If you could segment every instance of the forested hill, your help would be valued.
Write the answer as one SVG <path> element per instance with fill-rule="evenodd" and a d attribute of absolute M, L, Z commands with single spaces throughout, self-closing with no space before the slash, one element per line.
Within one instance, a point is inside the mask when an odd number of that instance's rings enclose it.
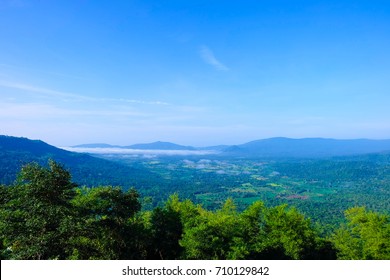
<path fill-rule="evenodd" d="M 141 167 L 135 168 L 118 163 L 90 156 L 90 155 L 71 152 L 57 148 L 39 140 L 32 140 L 25 138 L 6 136 L 0 136 L 0 184 L 10 184 L 16 179 L 16 175 L 24 165 L 33 162 L 43 165 L 47 165 L 48 159 L 52 159 L 66 166 L 71 172 L 74 180 L 77 184 L 90 186 L 105 185 L 118 185 L 122 186 L 126 189 L 133 186 L 142 189 L 154 182 L 160 182 L 164 180 L 159 176 Z"/>

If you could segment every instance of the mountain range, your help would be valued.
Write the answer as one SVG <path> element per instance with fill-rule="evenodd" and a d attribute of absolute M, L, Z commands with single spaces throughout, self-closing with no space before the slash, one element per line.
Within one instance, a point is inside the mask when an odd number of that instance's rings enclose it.
<path fill-rule="evenodd" d="M 253 141 L 239 145 L 229 146 L 225 145 L 199 148 L 180 145 L 168 142 L 158 142 L 125 146 L 117 146 L 106 144 L 87 144 L 74 146 L 85 149 L 86 153 L 77 153 L 64 150 L 48 144 L 42 141 L 16 137 L 0 135 L 0 183 L 7 184 L 15 180 L 17 173 L 23 165 L 33 161 L 43 165 L 51 158 L 69 167 L 78 184 L 101 184 L 105 183 L 122 185 L 126 187 L 135 186 L 147 186 L 152 177 L 154 182 L 162 181 L 158 176 L 140 165 L 134 167 L 92 156 L 87 153 L 93 154 L 93 149 L 100 148 L 111 149 L 109 148 L 148 150 L 188 150 L 192 151 L 203 150 L 213 150 L 217 153 L 210 156 L 220 156 L 244 158 L 312 158 L 342 156 L 362 155 L 364 154 L 390 152 L 390 140 L 373 140 L 365 139 L 343 140 L 316 138 L 293 139 L 289 138 L 272 138 Z"/>
<path fill-rule="evenodd" d="M 212 150 L 217 151 L 219 155 L 247 157 L 277 157 L 275 158 L 287 157 L 298 158 L 343 156 L 367 154 L 371 153 L 390 152 L 390 140 L 353 139 L 349 140 L 344 140 L 321 138 L 309 138 L 297 139 L 279 137 L 253 141 L 238 145 L 223 145 L 199 148 L 190 146 L 185 146 L 167 142 L 157 142 L 142 144 L 136 144 L 128 146 L 117 146 L 106 144 L 87 144 L 72 146 L 75 148 L 116 148 L 146 150 L 189 150 L 193 151 L 200 150 Z"/>
<path fill-rule="evenodd" d="M 103 158 L 90 155 L 94 149 L 130 149 L 145 149 L 145 155 L 151 155 L 150 151 L 168 149 L 166 155 L 174 153 L 168 153 L 174 149 L 180 149 L 179 160 L 190 158 L 190 154 L 198 159 L 226 157 L 226 159 L 246 158 L 251 159 L 272 158 L 320 158 L 338 156 L 364 155 L 375 156 L 383 153 L 390 156 L 390 140 L 369 140 L 365 139 L 349 140 L 342 140 L 315 138 L 298 139 L 280 138 L 273 138 L 254 141 L 239 145 L 227 146 L 225 145 L 199 148 L 179 145 L 167 142 L 157 142 L 146 144 L 139 144 L 128 146 L 115 146 L 107 144 L 87 144 L 78 146 L 84 153 L 66 151 L 39 140 L 32 140 L 25 138 L 0 135 L 0 184 L 8 185 L 14 183 L 18 173 L 24 165 L 33 162 L 47 166 L 48 160 L 52 159 L 64 165 L 72 175 L 72 180 L 79 185 L 94 186 L 106 185 L 121 186 L 125 189 L 136 187 L 142 195 L 165 198 L 169 194 L 184 187 L 172 181 L 164 175 L 147 168 L 143 163 L 145 159 L 142 155 L 138 155 L 137 159 L 130 164 L 120 160 L 114 156 L 108 156 Z M 214 154 L 200 153 L 195 152 L 204 150 L 215 150 Z M 192 153 L 183 153 L 189 149 Z M 165 155 L 160 152 L 160 156 Z"/>
<path fill-rule="evenodd" d="M 185 146 L 176 144 L 169 142 L 168 142 L 156 141 L 158 142 L 140 144 L 136 144 L 127 146 L 123 146 L 113 145 L 103 143 L 85 144 L 78 145 L 74 146 L 71 147 L 73 148 L 120 148 L 127 149 L 148 150 L 197 150 L 197 148 L 190 146 Z"/>

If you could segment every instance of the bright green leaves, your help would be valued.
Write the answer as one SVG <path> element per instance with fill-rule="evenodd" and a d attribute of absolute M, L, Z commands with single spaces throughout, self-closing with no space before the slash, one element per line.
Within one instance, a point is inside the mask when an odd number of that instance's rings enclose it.
<path fill-rule="evenodd" d="M 272 208 L 266 208 L 262 202 L 257 202 L 241 213 L 237 212 L 231 200 L 227 200 L 221 209 L 214 212 L 203 210 L 199 211 L 198 215 L 192 218 L 184 223 L 184 228 L 183 239 L 179 242 L 184 248 L 186 258 L 193 259 L 295 259 L 313 258 L 312 251 L 316 251 L 316 238 L 317 234 L 311 226 L 310 221 L 301 214 L 294 208 L 289 208 L 285 205 Z"/>
<path fill-rule="evenodd" d="M 266 223 L 264 227 L 265 231 L 265 237 L 267 246 L 267 250 L 270 250 L 269 259 L 277 258 L 298 259 L 307 258 L 310 251 L 314 250 L 315 246 L 315 237 L 316 233 L 311 226 L 310 220 L 307 219 L 294 208 L 287 208 L 287 205 L 282 205 L 270 209 L 266 215 Z M 276 252 L 274 257 L 271 252 Z"/>
<path fill-rule="evenodd" d="M 184 247 L 185 253 L 185 258 L 190 259 L 228 259 L 234 239 L 237 236 L 238 224 L 236 220 L 238 214 L 235 210 L 234 206 L 229 199 L 223 206 L 222 209 L 214 212 L 209 211 L 199 208 L 198 215 L 191 217 L 189 221 L 184 221 L 184 231 L 183 238 L 179 243 Z"/>
<path fill-rule="evenodd" d="M 87 188 L 82 188 L 77 191 L 77 195 L 72 202 L 76 208 L 82 221 L 79 234 L 75 240 L 74 245 L 75 249 L 73 254 L 74 258 L 87 259 L 125 259 L 130 258 L 134 254 L 133 245 L 134 237 L 132 240 L 132 235 L 136 235 L 137 231 L 133 221 L 134 217 L 141 207 L 138 198 L 137 192 L 133 189 L 123 192 L 119 187 L 103 186 L 105 187 Z"/>
<path fill-rule="evenodd" d="M 338 251 L 338 258 L 343 259 L 378 259 L 390 259 L 390 219 L 389 215 L 382 214 L 366 211 L 365 208 L 359 207 L 348 209 L 345 213 L 348 222 L 347 225 L 337 231 L 334 237 L 334 242 L 335 246 Z"/>
<path fill-rule="evenodd" d="M 124 192 L 120 188 L 108 187 L 99 187 L 92 189 L 83 188 L 77 189 L 75 184 L 71 182 L 71 174 L 55 161 L 49 161 L 47 168 L 34 164 L 26 165 L 21 171 L 16 185 L 5 188 L 0 188 L 1 199 L 0 224 L 0 237 L 3 242 L 2 249 L 3 255 L 13 259 L 117 259 L 140 258 L 139 251 L 135 249 L 136 236 L 142 235 L 134 218 L 141 207 L 135 189 Z"/>
<path fill-rule="evenodd" d="M 82 188 L 78 190 L 77 195 L 73 201 L 73 204 L 79 208 L 82 213 L 96 220 L 96 221 L 107 220 L 120 224 L 125 222 L 136 214 L 140 210 L 141 206 L 138 200 L 138 193 L 133 189 L 128 190 L 127 192 L 123 192 L 121 188 L 117 187 L 105 186 L 104 187 L 90 188 Z"/>
<path fill-rule="evenodd" d="M 42 167 L 35 163 L 30 164 L 23 167 L 18 177 L 17 185 L 23 188 L 24 195 L 26 195 L 33 199 L 37 200 L 43 204 L 48 203 L 58 205 L 66 205 L 74 196 L 74 189 L 76 185 L 70 181 L 71 177 L 70 173 L 57 163 L 51 160 L 48 161 L 49 168 Z"/>
<path fill-rule="evenodd" d="M 20 173 L 18 181 L 16 185 L 8 188 L 8 198 L 2 210 L 1 214 L 4 225 L 2 229 L 6 246 L 12 258 L 17 259 L 47 259 L 66 258 L 66 253 L 64 249 L 68 247 L 68 242 L 75 228 L 73 219 L 76 216 L 73 208 L 70 203 L 75 194 L 74 189 L 75 185 L 70 182 L 70 174 L 58 164 L 49 160 L 49 167 L 45 168 L 35 164 L 31 164 L 24 167 Z"/>

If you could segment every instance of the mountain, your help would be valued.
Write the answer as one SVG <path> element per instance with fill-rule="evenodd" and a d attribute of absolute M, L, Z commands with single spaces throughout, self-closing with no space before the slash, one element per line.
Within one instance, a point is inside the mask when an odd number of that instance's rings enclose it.
<path fill-rule="evenodd" d="M 149 143 L 145 143 L 135 144 L 127 146 L 123 146 L 113 145 L 102 143 L 83 144 L 79 145 L 72 146 L 72 148 L 118 148 L 127 149 L 148 150 L 198 150 L 198 149 L 191 146 L 186 146 L 175 144 L 170 142 L 166 142 L 158 141 L 157 142 Z"/>
<path fill-rule="evenodd" d="M 123 148 L 133 149 L 148 150 L 196 150 L 196 148 L 189 146 L 184 146 L 168 142 L 164 142 L 158 141 L 157 142 L 142 144 L 136 144 L 129 146 L 124 146 Z"/>
<path fill-rule="evenodd" d="M 120 146 L 113 145 L 102 143 L 94 143 L 90 144 L 84 144 L 72 146 L 72 148 L 120 148 Z"/>
<path fill-rule="evenodd" d="M 124 165 L 119 163 L 98 158 L 85 154 L 70 152 L 57 148 L 39 140 L 32 140 L 25 138 L 6 136 L 0 136 L 0 184 L 11 184 L 15 179 L 22 166 L 31 162 L 36 162 L 45 166 L 50 158 L 64 165 L 71 173 L 73 177 L 73 181 L 80 185 L 94 186 L 99 185 L 119 185 L 124 187 L 125 189 L 133 186 L 139 188 L 149 187 L 155 183 L 161 184 L 163 180 L 161 177 L 141 167 L 136 168 Z"/>
<path fill-rule="evenodd" d="M 319 138 L 311 138 L 295 139 L 279 137 L 253 141 L 243 144 L 229 147 L 224 150 L 224 155 L 229 155 L 253 157 L 291 157 L 296 158 L 323 157 L 342 156 L 357 155 L 390 151 L 390 140 L 375 140 L 363 139 L 343 140 Z"/>
<path fill-rule="evenodd" d="M 199 147 L 195 148 L 198 150 L 217 151 L 224 151 L 230 147 L 232 146 L 226 145 L 217 145 L 215 146 Z"/>

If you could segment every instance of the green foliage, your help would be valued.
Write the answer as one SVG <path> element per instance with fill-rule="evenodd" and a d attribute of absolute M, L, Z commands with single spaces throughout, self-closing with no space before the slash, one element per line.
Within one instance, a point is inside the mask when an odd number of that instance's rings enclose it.
<path fill-rule="evenodd" d="M 185 257 L 191 259 L 308 259 L 315 258 L 315 254 L 319 246 L 316 231 L 311 227 L 310 220 L 307 219 L 294 208 L 288 209 L 286 205 L 270 208 L 266 208 L 262 202 L 256 202 L 241 213 L 237 212 L 232 200 L 227 200 L 221 209 L 214 212 L 200 209 L 199 214 L 186 223 L 191 226 L 185 226 L 183 238 L 179 243 L 185 248 Z"/>
<path fill-rule="evenodd" d="M 322 224 L 322 236 L 330 234 L 345 220 L 343 212 L 347 209 L 356 205 L 364 205 L 372 211 L 382 212 L 390 210 L 390 153 L 320 159 L 251 159 L 215 156 L 200 157 L 160 157 L 151 159 L 123 158 L 115 158 L 127 166 L 147 169 L 162 177 L 156 181 L 150 179 L 147 184 L 148 188 L 138 188 L 141 194 L 153 197 L 153 206 L 158 205 L 167 199 L 169 195 L 175 192 L 179 194 L 181 198 L 189 199 L 209 210 L 216 210 L 229 198 L 233 199 L 237 206 L 237 211 L 242 211 L 258 200 L 264 201 L 268 206 L 275 206 L 285 203 L 296 208 L 310 218 L 313 222 Z"/>
<path fill-rule="evenodd" d="M 180 217 L 180 214 L 167 204 L 165 207 L 158 207 L 153 210 L 151 217 L 151 234 L 152 240 L 150 244 L 150 253 L 149 258 L 154 259 L 178 259 L 180 256 L 182 251 L 182 247 L 178 244 L 183 232 L 183 228 Z"/>
<path fill-rule="evenodd" d="M 6 225 L 3 218 L 0 218 L 0 260 L 3 260 L 8 258 L 4 240 L 5 236 L 4 237 L 4 232 Z M 0 185 L 0 217 L 4 217 L 3 216 L 5 205 L 8 200 L 8 189 L 5 185 Z"/>
<path fill-rule="evenodd" d="M 14 186 L 0 186 L 0 258 L 5 259 L 253 259 L 332 259 L 336 257 L 343 259 L 390 259 L 390 236 L 389 215 L 368 211 L 363 208 L 352 208 L 346 211 L 347 224 L 337 230 L 331 239 L 321 237 L 309 219 L 293 207 L 282 205 L 267 208 L 262 201 L 256 201 L 242 211 L 238 211 L 232 199 L 227 199 L 218 210 L 209 210 L 188 200 L 180 200 L 177 194 L 170 196 L 164 204 L 149 211 L 142 211 L 138 193 L 133 189 L 123 191 L 120 187 L 102 186 L 94 188 L 78 187 L 72 182 L 70 173 L 55 161 L 49 161 L 48 167 L 32 164 L 24 166 Z"/>
<path fill-rule="evenodd" d="M 371 212 L 362 207 L 356 207 L 347 210 L 345 213 L 348 223 L 342 228 L 337 231 L 334 237 L 334 242 L 335 246 L 338 251 L 338 258 L 343 259 L 353 259 L 357 260 L 362 259 L 374 259 L 378 260 L 385 259 L 390 259 L 390 216 L 388 215 Z"/>
<path fill-rule="evenodd" d="M 0 207 L 3 207 L 8 200 L 8 188 L 6 186 L 2 185 L 0 185 Z"/>
<path fill-rule="evenodd" d="M 288 209 L 286 204 L 269 209 L 266 214 L 266 224 L 264 225 L 265 237 L 264 245 L 266 246 L 266 257 L 272 259 L 276 258 L 297 259 L 304 259 L 310 257 L 310 252 L 315 250 L 315 238 L 316 234 L 311 226 L 310 221 L 306 218 L 294 208 Z"/>
<path fill-rule="evenodd" d="M 30 164 L 24 167 L 21 171 L 16 185 L 8 188 L 8 198 L 1 211 L 2 223 L 2 230 L 5 245 L 10 251 L 10 257 L 14 259 L 47 259 L 66 258 L 66 253 L 64 249 L 68 247 L 68 242 L 75 229 L 75 212 L 69 201 L 75 196 L 74 188 L 76 186 L 70 182 L 70 174 L 57 163 L 50 161 L 47 169 L 35 164 Z"/>
<path fill-rule="evenodd" d="M 220 210 L 213 212 L 204 210 L 200 208 L 197 216 L 191 218 L 192 220 L 185 223 L 185 232 L 180 243 L 184 248 L 185 252 L 185 257 L 189 259 L 228 259 L 234 240 L 237 235 L 238 225 L 236 221 L 238 215 L 231 200 L 227 200 Z"/>
<path fill-rule="evenodd" d="M 34 164 L 26 165 L 21 171 L 16 185 L 0 189 L 1 193 L 7 194 L 1 197 L 3 204 L 1 210 L 0 235 L 4 241 L 3 250 L 11 259 L 126 259 L 143 257 L 137 245 L 137 236 L 142 235 L 143 226 L 135 219 L 135 215 L 141 208 L 138 198 L 138 193 L 133 189 L 123 192 L 121 188 L 107 187 L 100 187 L 92 189 L 84 188 L 77 189 L 75 184 L 71 182 L 70 173 L 54 161 L 49 161 L 47 168 Z"/>
<path fill-rule="evenodd" d="M 81 228 L 80 234 L 74 242 L 75 250 L 73 257 L 84 259 L 92 258 L 93 259 L 124 259 L 133 258 L 135 253 L 130 246 L 134 246 L 131 236 L 136 235 L 137 231 L 136 222 L 133 222 L 135 215 L 140 209 L 140 204 L 138 200 L 138 194 L 133 188 L 124 193 L 119 187 L 104 186 L 90 189 L 85 187 L 79 190 L 76 197 L 72 202 L 77 209 L 80 216 L 84 223 Z"/>

